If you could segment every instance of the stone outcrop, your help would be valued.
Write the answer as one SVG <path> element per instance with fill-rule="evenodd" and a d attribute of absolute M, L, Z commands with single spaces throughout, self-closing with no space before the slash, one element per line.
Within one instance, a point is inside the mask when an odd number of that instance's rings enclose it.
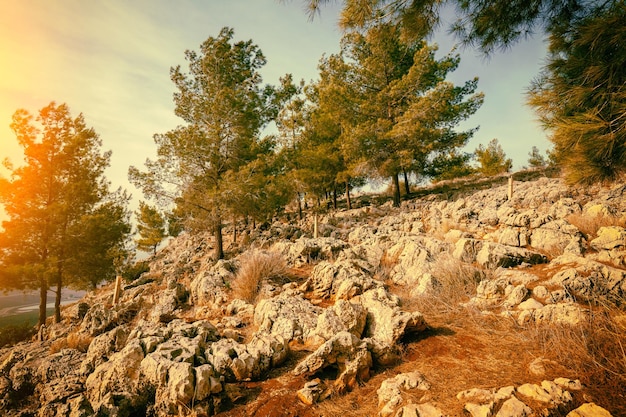
<path fill-rule="evenodd" d="M 577 326 L 589 319 L 599 305 L 623 309 L 626 296 L 626 228 L 626 186 L 593 190 L 567 188 L 557 179 L 541 178 L 531 182 L 516 183 L 513 198 L 508 199 L 503 185 L 455 198 L 435 195 L 407 202 L 399 210 L 389 204 L 338 211 L 320 217 L 321 238 L 310 238 L 310 220 L 288 223 L 281 219 L 245 236 L 246 241 L 280 254 L 292 273 L 279 283 L 260 276 L 258 301 L 252 303 L 234 298 L 230 286 L 243 260 L 234 246 L 231 259 L 214 262 L 210 235 L 183 233 L 150 260 L 150 271 L 126 286 L 118 303 L 114 304 L 111 291 L 100 289 L 64 311 L 64 323 L 42 328 L 39 339 L 0 351 L 0 415 L 54 417 L 155 415 L 213 415 L 229 407 L 239 407 L 236 387 L 259 386 L 270 375 L 278 375 L 276 393 L 309 406 L 381 379 L 370 378 L 383 370 L 392 375 L 404 359 L 406 341 L 418 344 L 435 333 L 413 301 L 437 297 L 451 274 L 470 274 L 465 279 L 479 283 L 461 306 L 488 318 L 505 319 L 516 326 L 533 328 L 552 325 Z M 459 406 L 473 417 L 556 415 L 579 417 L 612 414 L 588 400 L 584 386 L 577 380 L 547 377 L 546 367 L 559 365 L 540 358 L 529 367 L 529 373 L 547 380 L 492 389 L 470 389 L 458 393 Z M 441 416 L 449 414 L 426 379 L 431 376 L 412 370 L 384 380 L 376 391 L 379 416 Z M 578 215 L 615 220 L 591 233 L 573 220 Z M 71 336 L 85 341 L 85 346 L 70 346 Z M 450 273 L 445 262 L 461 266 Z M 432 330 L 414 339 L 406 336 Z"/>

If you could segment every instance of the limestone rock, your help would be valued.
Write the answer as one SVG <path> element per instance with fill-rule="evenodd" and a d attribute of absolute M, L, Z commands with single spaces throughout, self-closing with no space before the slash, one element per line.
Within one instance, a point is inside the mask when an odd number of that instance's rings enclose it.
<path fill-rule="evenodd" d="M 287 263 L 296 267 L 310 263 L 317 260 L 332 260 L 336 258 L 342 250 L 346 248 L 347 244 L 343 241 L 338 239 L 327 237 L 313 239 L 302 237 L 293 242 L 287 241 L 280 241 L 273 245 L 272 250 L 281 254 Z"/>
<path fill-rule="evenodd" d="M 362 336 L 366 324 L 367 312 L 361 304 L 354 303 L 344 300 L 338 300 L 334 305 L 326 309 L 318 316 L 316 328 L 314 333 L 319 336 L 325 341 L 331 338 L 338 333 L 343 331 L 347 331 L 359 338 Z"/>
<path fill-rule="evenodd" d="M 532 409 L 515 397 L 511 397 L 511 398 L 505 401 L 500 409 L 496 415 L 496 417 L 525 417 L 533 415 Z"/>
<path fill-rule="evenodd" d="M 258 326 L 259 332 L 265 332 L 282 337 L 288 342 L 294 340 L 304 342 L 313 336 L 317 327 L 318 317 L 322 312 L 322 308 L 315 306 L 300 296 L 288 297 L 281 294 L 280 296 L 268 299 L 261 300 L 255 308 L 254 315 L 254 324 Z"/>
<path fill-rule="evenodd" d="M 193 305 L 200 306 L 218 307 L 226 303 L 228 296 L 225 290 L 226 283 L 231 279 L 236 268 L 235 262 L 231 261 L 219 260 L 216 264 L 204 269 L 200 270 L 191 283 L 190 290 L 190 298 Z"/>
<path fill-rule="evenodd" d="M 332 263 L 325 261 L 318 263 L 312 271 L 310 277 L 304 286 L 311 291 L 316 298 L 324 298 L 349 299 L 381 284 L 373 279 L 371 273 L 368 269 L 370 266 L 363 261 L 353 260 L 343 260 Z"/>
<path fill-rule="evenodd" d="M 379 415 L 383 417 L 393 416 L 403 401 L 402 392 L 415 389 L 426 390 L 430 390 L 430 385 L 422 374 L 417 371 L 413 372 L 400 374 L 388 379 L 383 382 L 377 392 L 378 397 Z"/>
<path fill-rule="evenodd" d="M 490 269 L 495 269 L 499 267 L 508 268 L 517 266 L 523 263 L 534 264 L 538 264 L 547 262 L 546 256 L 538 252 L 516 247 L 489 242 L 483 242 L 481 247 L 476 256 L 476 262 L 483 267 Z"/>
<path fill-rule="evenodd" d="M 367 311 L 367 322 L 364 335 L 374 340 L 372 352 L 378 361 L 388 362 L 394 355 L 395 349 L 397 349 L 397 343 L 406 333 L 414 333 L 422 331 L 426 329 L 426 323 L 422 314 L 416 311 L 412 312 L 402 311 L 400 307 L 400 302 L 398 297 L 389 293 L 383 288 L 380 288 L 368 291 L 360 297 L 360 302 Z"/>
<path fill-rule="evenodd" d="M 589 242 L 591 247 L 597 250 L 603 250 L 626 249 L 626 229 L 618 226 L 610 226 L 608 227 L 602 227 L 597 231 L 598 237 Z"/>
<path fill-rule="evenodd" d="M 610 417 L 612 416 L 610 412 L 594 403 L 587 403 L 582 405 L 576 409 L 567 414 L 567 417 Z"/>
<path fill-rule="evenodd" d="M 323 344 L 315 351 L 308 356 L 295 367 L 293 371 L 294 375 L 312 375 L 321 370 L 329 366 L 335 366 L 339 369 L 337 378 L 334 384 L 336 390 L 341 393 L 354 388 L 359 381 L 365 381 L 369 378 L 372 365 L 372 359 L 370 353 L 367 349 L 367 345 L 355 336 L 347 332 L 341 332 L 334 337 Z"/>

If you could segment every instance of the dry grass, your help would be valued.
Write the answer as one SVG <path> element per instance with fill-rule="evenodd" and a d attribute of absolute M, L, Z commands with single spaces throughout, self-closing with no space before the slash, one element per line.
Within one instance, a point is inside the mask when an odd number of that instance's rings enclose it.
<path fill-rule="evenodd" d="M 620 218 L 616 216 L 606 215 L 591 215 L 583 213 L 570 214 L 566 219 L 569 223 L 575 226 L 590 240 L 596 238 L 598 230 L 602 227 L 615 226 L 626 227 L 626 217 Z"/>
<path fill-rule="evenodd" d="M 256 302 L 263 280 L 279 280 L 285 277 L 287 270 L 286 263 L 280 254 L 269 251 L 255 250 L 248 252 L 241 256 L 240 260 L 241 264 L 231 284 L 232 293 L 234 298 L 239 298 L 251 303 Z"/>
<path fill-rule="evenodd" d="M 94 338 L 89 335 L 83 333 L 73 332 L 67 335 L 67 337 L 58 339 L 51 344 L 50 349 L 50 353 L 54 354 L 59 352 L 63 349 L 74 349 L 78 350 L 83 353 L 87 352 L 89 346 Z"/>
<path fill-rule="evenodd" d="M 614 318 L 624 317 L 622 312 L 605 308 L 592 310 L 587 321 L 577 326 L 544 326 L 534 329 L 533 337 L 545 357 L 558 362 L 574 373 L 585 386 L 587 391 L 599 405 L 611 410 L 613 415 L 626 415 L 626 328 Z"/>

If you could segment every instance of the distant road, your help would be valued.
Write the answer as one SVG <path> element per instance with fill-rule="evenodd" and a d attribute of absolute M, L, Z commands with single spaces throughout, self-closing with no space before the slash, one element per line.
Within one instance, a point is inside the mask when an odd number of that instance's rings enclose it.
<path fill-rule="evenodd" d="M 12 323 L 33 322 L 33 318 L 35 323 L 39 307 L 39 295 L 38 291 L 30 291 L 26 292 L 16 291 L 11 291 L 6 293 L 0 293 L 0 326 Z M 77 291 L 68 289 L 64 289 L 62 293 L 62 305 L 69 304 L 80 300 L 84 295 L 86 291 Z M 54 293 L 48 293 L 47 308 L 51 310 L 54 306 Z"/>

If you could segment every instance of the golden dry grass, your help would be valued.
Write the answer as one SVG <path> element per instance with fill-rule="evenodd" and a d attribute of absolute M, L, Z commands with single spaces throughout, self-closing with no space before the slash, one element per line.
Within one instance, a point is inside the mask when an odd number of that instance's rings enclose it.
<path fill-rule="evenodd" d="M 585 213 L 576 213 L 568 216 L 566 219 L 569 223 L 575 226 L 590 240 L 597 237 L 597 232 L 601 227 L 614 226 L 626 227 L 626 217 L 620 217 L 608 215 L 592 215 Z"/>
<path fill-rule="evenodd" d="M 254 303 L 258 296 L 263 280 L 278 280 L 284 277 L 287 271 L 286 263 L 280 254 L 269 251 L 254 250 L 248 252 L 241 256 L 240 261 L 241 263 L 231 284 L 232 294 L 234 298 L 239 298 L 251 303 Z"/>
<path fill-rule="evenodd" d="M 51 354 L 57 353 L 63 349 L 75 349 L 81 352 L 87 352 L 89 346 L 94 338 L 89 335 L 83 333 L 73 332 L 68 334 L 65 338 L 58 339 L 51 344 L 50 349 Z"/>

